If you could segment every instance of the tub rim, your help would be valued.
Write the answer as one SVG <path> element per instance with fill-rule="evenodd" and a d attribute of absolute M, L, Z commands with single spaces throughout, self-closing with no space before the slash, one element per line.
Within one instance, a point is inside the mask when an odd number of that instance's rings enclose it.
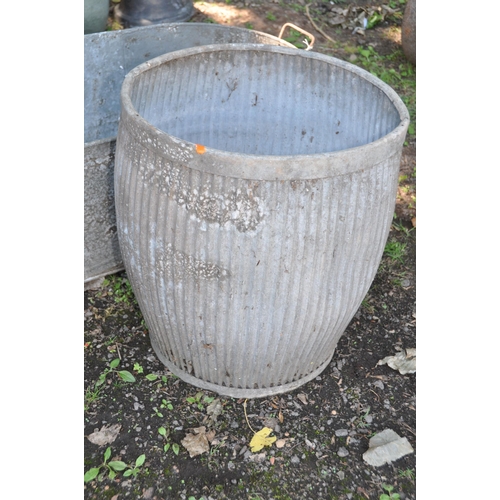
<path fill-rule="evenodd" d="M 180 156 L 187 167 L 203 172 L 216 175 L 254 180 L 291 180 L 324 178 L 352 173 L 379 164 L 396 154 L 401 155 L 401 150 L 410 121 L 409 112 L 398 94 L 387 84 L 367 71 L 352 64 L 327 55 L 285 47 L 254 44 L 228 43 L 230 44 L 214 44 L 189 48 L 167 53 L 140 64 L 126 75 L 120 92 L 121 102 L 121 112 L 117 142 L 117 148 L 120 147 L 120 128 L 125 127 L 142 145 L 167 159 L 174 149 L 177 160 Z M 294 57 L 306 57 L 315 59 L 350 72 L 369 82 L 384 93 L 399 114 L 400 122 L 392 131 L 377 140 L 363 145 L 332 152 L 290 155 L 261 155 L 226 151 L 206 146 L 203 154 L 197 153 L 196 144 L 168 133 L 154 126 L 139 114 L 133 105 L 130 94 L 134 80 L 142 74 L 170 61 L 203 53 L 223 51 L 261 51 L 278 53 Z"/>

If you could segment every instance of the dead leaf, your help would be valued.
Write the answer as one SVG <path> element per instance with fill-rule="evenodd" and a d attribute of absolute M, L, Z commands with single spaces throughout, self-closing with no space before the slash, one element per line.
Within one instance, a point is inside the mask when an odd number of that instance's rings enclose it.
<path fill-rule="evenodd" d="M 209 451 L 209 441 L 206 432 L 206 426 L 200 426 L 202 427 L 192 429 L 192 433 L 187 434 L 185 438 L 180 442 L 187 450 L 191 458 L 202 454 Z"/>
<path fill-rule="evenodd" d="M 413 227 L 416 227 L 416 217 L 412 218 L 411 220 Z"/>
<path fill-rule="evenodd" d="M 274 465 L 275 461 L 275 457 L 273 455 L 272 457 L 271 455 L 270 460 L 271 465 Z"/>
<path fill-rule="evenodd" d="M 338 15 L 340 16 L 336 16 L 328 20 L 328 23 L 333 26 L 340 24 L 342 24 L 346 22 L 346 17 L 342 15 Z"/>
<path fill-rule="evenodd" d="M 302 393 L 299 393 L 297 396 L 298 399 L 305 405 L 309 404 L 308 403 L 306 394 Z"/>
<path fill-rule="evenodd" d="M 280 423 L 283 423 L 284 419 L 283 414 L 280 408 L 278 415 L 278 418 Z"/>
<path fill-rule="evenodd" d="M 416 348 L 410 348 L 397 353 L 393 356 L 386 357 L 378 362 L 377 365 L 382 365 L 386 364 L 390 367 L 398 371 L 402 374 L 415 373 L 416 371 Z"/>
<path fill-rule="evenodd" d="M 114 442 L 118 435 L 120 431 L 122 426 L 119 424 L 115 424 L 110 426 L 104 425 L 99 431 L 95 431 L 86 438 L 91 442 L 99 446 L 103 446 Z"/>
<path fill-rule="evenodd" d="M 213 422 L 216 422 L 217 418 L 222 412 L 223 408 L 221 403 L 219 399 L 216 399 L 210 403 L 207 407 L 206 412 L 207 410 L 207 414 Z"/>
<path fill-rule="evenodd" d="M 267 427 L 265 427 L 259 431 L 255 433 L 250 443 L 251 451 L 255 453 L 259 451 L 266 446 L 270 446 L 277 440 L 277 436 L 268 437 L 273 430 Z"/>

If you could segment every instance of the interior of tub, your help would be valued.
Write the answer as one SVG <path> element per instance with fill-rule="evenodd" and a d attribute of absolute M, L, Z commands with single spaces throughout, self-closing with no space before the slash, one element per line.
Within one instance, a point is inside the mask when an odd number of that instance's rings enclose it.
<path fill-rule="evenodd" d="M 172 136 L 207 147 L 228 152 L 259 155 L 295 155 L 333 152 L 368 144 L 383 137 L 395 129 L 401 122 L 401 116 L 392 98 L 374 82 L 354 70 L 352 65 L 334 63 L 335 59 L 309 57 L 302 52 L 250 50 L 220 50 L 201 52 L 169 60 L 139 73 L 131 79 L 130 100 L 139 115 L 156 128 Z"/>
<path fill-rule="evenodd" d="M 88 143 L 100 140 L 116 138 L 121 108 L 120 97 L 121 86 L 127 73 L 140 64 L 166 53 L 188 48 L 212 44 L 243 43 L 254 43 L 270 45 L 280 45 L 290 47 L 289 43 L 267 34 L 242 28 L 200 23 L 165 23 L 156 25 L 84 35 L 84 142 Z"/>

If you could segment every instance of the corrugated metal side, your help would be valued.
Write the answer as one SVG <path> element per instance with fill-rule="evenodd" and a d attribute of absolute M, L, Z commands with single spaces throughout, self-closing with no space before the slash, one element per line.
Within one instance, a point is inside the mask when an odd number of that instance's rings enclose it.
<path fill-rule="evenodd" d="M 368 290 L 380 261 L 393 213 L 393 202 L 398 170 L 394 168 L 395 158 L 366 171 L 336 178 L 316 181 L 267 182 L 257 183 L 171 168 L 172 178 L 178 177 L 178 183 L 156 185 L 149 183 L 144 173 L 148 165 L 155 164 L 162 170 L 169 167 L 163 159 L 155 158 L 147 150 L 122 164 L 127 175 L 121 177 L 120 196 L 123 200 L 121 246 L 128 272 L 158 352 L 179 369 L 203 381 L 225 387 L 249 389 L 282 386 L 302 378 L 330 360 L 337 342 Z M 199 218 L 195 207 L 178 203 L 179 196 L 195 192 L 202 193 L 208 189 L 225 201 L 230 193 L 242 193 L 261 202 L 265 217 L 257 230 L 242 233 L 229 221 L 222 225 Z"/>
<path fill-rule="evenodd" d="M 315 179 L 263 181 L 212 174 L 190 167 L 182 149 L 159 153 L 152 141 L 136 136 L 133 117 L 124 114 L 119 127 L 115 179 L 120 245 L 130 280 L 149 328 L 152 343 L 160 359 L 178 376 L 190 383 L 233 397 L 260 397 L 289 390 L 305 383 L 323 370 L 332 357 L 337 342 L 360 305 L 373 280 L 381 258 L 392 219 L 399 173 L 400 145 L 390 156 L 375 165 L 367 161 L 355 172 Z M 154 114 L 165 107 L 165 100 L 176 99 L 175 86 L 170 97 L 160 90 L 168 83 L 182 83 L 182 95 L 192 96 L 191 103 L 200 104 L 199 96 L 213 91 L 205 83 L 209 73 L 195 72 L 186 61 L 176 69 L 184 75 L 169 74 L 168 81 L 163 71 L 147 72 L 131 94 L 141 116 L 163 118 Z M 358 119 L 358 124 L 345 124 L 346 135 L 361 143 L 379 138 L 395 127 L 393 112 L 384 113 L 376 97 L 387 98 L 377 91 L 364 98 L 343 112 L 346 119 Z M 275 109 L 285 121 L 307 123 L 314 114 L 318 130 L 331 127 L 330 112 L 322 113 L 317 108 L 312 116 L 289 108 L 280 96 L 279 76 L 268 74 L 258 90 L 264 95 L 275 92 Z M 227 120 L 244 126 L 260 123 L 242 103 L 253 92 L 242 83 L 243 92 L 232 91 L 233 104 L 240 112 Z M 220 145 L 221 116 L 217 119 L 203 121 L 206 138 Z M 288 141 L 288 135 L 276 130 L 276 149 L 305 152 Z M 254 148 L 255 137 L 235 135 L 238 149 Z M 205 118 L 216 112 L 220 94 L 207 99 L 208 111 L 199 112 Z M 281 79 L 301 72 L 296 66 L 292 72 L 289 62 L 280 69 Z M 324 131 L 320 150 L 332 143 L 332 138 Z M 250 157 L 234 153 L 234 161 L 245 163 Z M 175 132 L 190 134 L 184 123 Z M 329 81 L 336 88 L 347 84 Z M 259 79 L 254 67 L 251 80 Z M 317 105 L 317 100 L 306 101 L 306 105 Z M 307 71 L 314 73 L 318 68 L 310 66 Z M 304 156 L 304 170 L 310 166 Z M 297 66 L 307 64 L 297 59 Z M 176 120 L 167 120 L 170 127 Z"/>

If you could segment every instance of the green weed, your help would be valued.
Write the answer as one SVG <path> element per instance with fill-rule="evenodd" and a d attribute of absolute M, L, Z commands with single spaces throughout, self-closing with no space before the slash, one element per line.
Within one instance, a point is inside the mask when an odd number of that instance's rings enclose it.
<path fill-rule="evenodd" d="M 384 489 L 388 492 L 386 493 L 388 494 L 384 493 L 379 497 L 379 500 L 400 500 L 400 495 L 397 493 L 391 493 L 394 488 L 394 487 L 390 485 L 383 484 L 382 487 Z"/>
<path fill-rule="evenodd" d="M 380 23 L 384 18 L 384 16 L 380 13 L 375 11 L 368 19 L 366 29 L 370 29 L 374 27 Z"/>
<path fill-rule="evenodd" d="M 397 231 L 402 233 L 406 236 L 409 237 L 414 229 L 413 227 L 411 228 L 406 227 L 403 223 L 398 221 L 394 221 L 391 226 Z"/>
<path fill-rule="evenodd" d="M 103 283 L 103 287 L 108 289 L 108 294 L 112 295 L 116 303 L 122 303 L 130 305 L 133 304 L 137 304 L 131 285 L 129 281 L 126 277 L 122 277 L 117 275 L 113 275 L 104 279 Z"/>
<path fill-rule="evenodd" d="M 215 397 L 204 396 L 203 398 L 203 392 L 198 392 L 194 397 L 190 397 L 186 398 L 186 401 L 191 404 L 196 404 L 196 405 L 200 411 L 203 411 L 205 403 L 207 405 L 214 401 Z"/>
<path fill-rule="evenodd" d="M 397 9 L 401 7 L 404 7 L 407 1 L 408 0 L 389 0 L 388 4 L 391 9 Z"/>
<path fill-rule="evenodd" d="M 164 445 L 164 452 L 167 453 L 171 448 L 175 455 L 179 455 L 180 448 L 178 444 L 176 443 L 170 443 L 169 440 L 170 434 L 170 430 L 162 426 L 158 428 L 158 433 L 164 438 L 166 442 Z"/>
<path fill-rule="evenodd" d="M 165 408 L 169 410 L 173 410 L 174 408 L 171 402 L 164 399 L 162 399 L 162 404 L 161 402 L 160 408 Z"/>
<path fill-rule="evenodd" d="M 360 416 L 357 420 L 357 426 L 361 428 L 365 428 L 370 425 L 369 419 L 367 417 L 369 416 L 370 410 L 370 408 L 369 405 L 363 415 Z"/>
<path fill-rule="evenodd" d="M 303 49 L 307 48 L 311 41 L 310 38 L 297 31 L 292 28 L 290 28 L 288 36 L 283 39 L 289 42 L 298 48 Z"/>
<path fill-rule="evenodd" d="M 164 399 L 162 399 L 162 401 L 160 405 L 160 409 L 164 409 L 173 410 L 174 408 L 171 402 Z M 154 407 L 153 409 L 155 412 L 152 416 L 156 415 L 157 416 L 161 418 L 163 418 L 163 414 L 158 410 L 158 407 Z"/>
<path fill-rule="evenodd" d="M 145 460 L 145 454 L 142 454 L 136 459 L 134 467 L 131 467 L 124 472 L 124 477 L 127 477 L 132 476 L 136 477 L 139 471 L 140 467 L 144 464 Z"/>
<path fill-rule="evenodd" d="M 302 5 L 294 3 L 295 4 L 287 4 L 287 6 L 291 8 L 295 11 L 299 13 L 304 13 L 305 11 L 305 7 Z"/>
<path fill-rule="evenodd" d="M 88 411 L 89 408 L 92 403 L 96 401 L 101 397 L 100 393 L 100 389 L 94 386 L 93 388 L 89 387 L 88 386 L 85 392 L 84 407 L 84 411 Z"/>
<path fill-rule="evenodd" d="M 116 473 L 124 470 L 128 467 L 127 464 L 121 461 L 108 461 L 111 456 L 111 449 L 112 448 L 108 447 L 105 452 L 103 458 L 103 462 L 97 467 L 92 468 L 84 474 L 84 482 L 89 482 L 96 478 L 99 475 L 101 468 L 105 468 L 108 472 L 108 477 L 113 480 L 116 476 Z"/>
<path fill-rule="evenodd" d="M 375 307 L 371 304 L 370 304 L 368 299 L 364 299 L 361 304 L 362 308 L 363 306 L 369 314 L 373 314 L 375 311 Z"/>
<path fill-rule="evenodd" d="M 122 380 L 130 383 L 135 382 L 135 378 L 129 371 L 123 370 L 120 371 L 116 370 L 121 360 L 117 358 L 109 363 L 109 367 L 104 370 L 99 377 L 99 378 L 95 384 L 95 387 L 98 387 L 104 384 L 105 381 L 108 374 L 114 373 Z"/>
<path fill-rule="evenodd" d="M 409 479 L 410 481 L 414 481 L 416 476 L 415 475 L 414 471 L 410 469 L 405 469 L 407 470 L 400 470 L 398 475 L 400 476 L 398 477 Z"/>
<path fill-rule="evenodd" d="M 416 77 L 415 68 L 411 63 L 407 61 L 401 48 L 388 55 L 384 56 L 380 55 L 372 46 L 368 45 L 367 47 L 358 46 L 357 51 L 358 58 L 354 62 L 374 75 L 392 87 L 398 93 L 408 109 L 410 116 L 410 124 L 408 130 L 408 136 L 416 136 Z"/>
<path fill-rule="evenodd" d="M 402 243 L 397 241 L 388 241 L 385 247 L 384 252 L 391 260 L 400 262 L 401 263 L 403 262 L 403 258 L 406 252 L 406 243 Z"/>

